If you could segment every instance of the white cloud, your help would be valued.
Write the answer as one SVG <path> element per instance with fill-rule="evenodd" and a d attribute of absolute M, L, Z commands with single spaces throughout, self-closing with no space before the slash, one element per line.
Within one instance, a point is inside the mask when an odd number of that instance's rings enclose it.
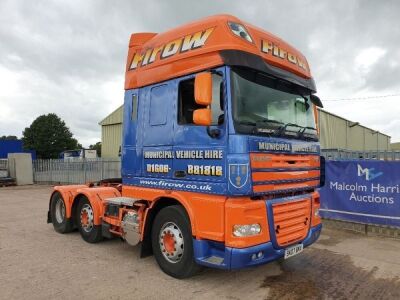
<path fill-rule="evenodd" d="M 360 51 L 358 55 L 355 58 L 355 67 L 360 71 L 364 73 L 368 73 L 371 69 L 371 67 L 375 64 L 386 54 L 386 50 L 381 48 L 375 47 L 370 47 Z"/>

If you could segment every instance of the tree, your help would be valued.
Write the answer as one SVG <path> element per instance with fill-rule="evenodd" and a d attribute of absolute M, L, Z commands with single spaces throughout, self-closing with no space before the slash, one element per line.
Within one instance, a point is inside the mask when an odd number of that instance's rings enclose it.
<path fill-rule="evenodd" d="M 97 152 L 98 157 L 101 157 L 101 142 L 97 142 L 96 144 L 92 145 L 89 146 L 89 149 L 96 150 Z"/>
<path fill-rule="evenodd" d="M 7 136 L 4 135 L 0 137 L 0 140 L 18 140 L 17 136 L 11 135 L 9 135 Z"/>
<path fill-rule="evenodd" d="M 80 145 L 78 143 L 63 120 L 61 120 L 54 112 L 46 115 L 42 115 L 35 119 L 30 126 L 23 131 L 23 138 L 22 138 L 25 149 L 36 149 L 37 157 L 46 159 L 51 158 L 57 158 L 62 151 L 69 150 L 78 149 Z"/>

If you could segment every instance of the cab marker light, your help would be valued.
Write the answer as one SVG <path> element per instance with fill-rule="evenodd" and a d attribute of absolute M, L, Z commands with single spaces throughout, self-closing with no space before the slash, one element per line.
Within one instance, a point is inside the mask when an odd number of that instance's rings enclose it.
<path fill-rule="evenodd" d="M 232 32 L 233 33 L 238 36 L 252 43 L 253 41 L 251 37 L 244 26 L 240 24 L 232 22 L 228 22 L 228 24 Z"/>

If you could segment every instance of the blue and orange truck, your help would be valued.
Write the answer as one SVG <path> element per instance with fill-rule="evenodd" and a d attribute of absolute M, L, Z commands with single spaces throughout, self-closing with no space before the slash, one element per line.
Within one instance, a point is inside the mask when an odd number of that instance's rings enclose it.
<path fill-rule="evenodd" d="M 317 106 L 322 106 L 306 59 L 300 52 L 276 36 L 230 15 L 220 15 L 210 17 L 161 33 L 137 33 L 131 35 L 126 65 L 121 178 L 80 185 L 56 186 L 50 198 L 48 220 L 57 232 L 65 233 L 78 229 L 85 242 L 96 243 L 105 238 L 120 237 L 131 245 L 141 245 L 141 256 L 154 255 L 161 269 L 175 278 L 185 278 L 193 275 L 203 266 L 230 270 L 263 264 L 295 255 L 318 239 L 321 229 L 321 220 L 319 215 L 320 197 L 317 188 L 322 184 L 323 172 L 318 135 L 316 112 Z"/>

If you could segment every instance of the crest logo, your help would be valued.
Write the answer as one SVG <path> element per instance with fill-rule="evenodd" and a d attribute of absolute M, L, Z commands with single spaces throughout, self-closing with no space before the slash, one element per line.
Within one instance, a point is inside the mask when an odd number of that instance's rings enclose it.
<path fill-rule="evenodd" d="M 229 164 L 229 181 L 233 186 L 237 188 L 241 188 L 247 183 L 248 177 L 248 164 Z"/>
<path fill-rule="evenodd" d="M 368 169 L 369 168 L 361 168 L 363 167 L 359 164 L 357 164 L 357 172 L 359 177 L 365 176 L 365 179 L 368 181 L 370 181 L 384 174 L 382 173 L 384 172 L 377 172 L 373 171 L 376 169 L 372 168 Z"/>

